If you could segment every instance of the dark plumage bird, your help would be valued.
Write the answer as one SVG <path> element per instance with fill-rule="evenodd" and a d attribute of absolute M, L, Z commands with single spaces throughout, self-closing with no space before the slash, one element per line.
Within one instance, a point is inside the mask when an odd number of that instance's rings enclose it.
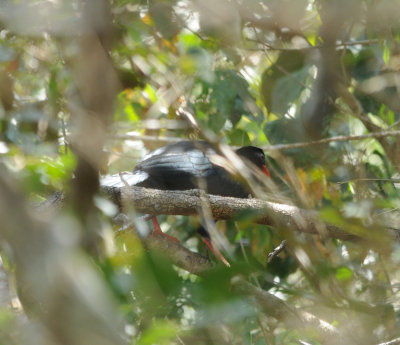
<path fill-rule="evenodd" d="M 165 190 L 185 190 L 203 188 L 210 194 L 243 198 L 248 197 L 251 193 L 245 185 L 230 175 L 224 167 L 216 164 L 218 153 L 211 144 L 203 141 L 183 141 L 159 148 L 145 156 L 143 160 L 137 164 L 133 172 L 122 176 L 123 182 L 118 174 L 103 179 L 101 184 L 110 187 L 121 187 L 127 184 L 149 188 Z M 252 146 L 245 146 L 236 150 L 236 154 L 246 162 L 261 170 L 269 177 L 270 175 L 266 165 L 264 152 L 260 148 Z M 218 257 L 226 263 L 226 261 L 222 256 L 212 245 L 206 231 L 201 232 L 203 240 L 214 253 Z M 170 237 L 162 233 L 155 216 L 153 220 L 154 228 L 154 234 L 161 234 Z"/>

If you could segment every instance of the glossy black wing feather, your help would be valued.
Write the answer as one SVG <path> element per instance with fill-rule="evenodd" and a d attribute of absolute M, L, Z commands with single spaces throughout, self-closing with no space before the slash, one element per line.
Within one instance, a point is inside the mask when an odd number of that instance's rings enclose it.
<path fill-rule="evenodd" d="M 156 150 L 148 155 L 135 167 L 134 171 L 142 171 L 147 173 L 151 177 L 137 185 L 151 188 L 155 188 L 177 190 L 183 190 L 197 188 L 199 187 L 198 180 L 203 179 L 214 172 L 214 166 L 210 161 L 209 156 L 216 153 L 208 144 L 201 142 L 180 142 L 180 143 L 169 145 Z"/>
<path fill-rule="evenodd" d="M 217 195 L 239 197 L 245 198 L 249 195 L 249 191 L 239 183 L 233 179 L 225 169 L 211 162 L 210 158 L 217 154 L 210 144 L 203 142 L 181 142 L 179 143 L 166 146 L 152 152 L 141 162 L 135 167 L 134 172 L 141 171 L 149 175 L 149 178 L 136 185 L 145 187 L 169 190 L 184 190 L 202 188 L 204 187 L 208 193 Z"/>

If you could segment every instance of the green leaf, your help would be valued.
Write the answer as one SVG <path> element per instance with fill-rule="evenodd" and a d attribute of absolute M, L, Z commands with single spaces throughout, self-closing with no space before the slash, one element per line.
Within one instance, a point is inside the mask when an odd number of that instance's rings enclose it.
<path fill-rule="evenodd" d="M 202 41 L 199 37 L 193 33 L 188 33 L 184 32 L 186 33 L 181 33 L 179 36 L 179 43 L 183 49 L 184 50 L 188 50 L 188 49 L 193 47 L 197 47 L 201 45 Z"/>
<path fill-rule="evenodd" d="M 269 112 L 271 112 L 284 115 L 293 101 L 298 97 L 303 88 L 301 84 L 304 80 L 308 72 L 306 73 L 308 69 L 305 65 L 305 57 L 303 52 L 299 51 L 282 51 L 279 56 L 276 62 L 274 63 L 263 72 L 261 79 L 261 96 L 263 101 Z M 300 78 L 301 83 L 299 83 L 295 78 Z M 296 74 L 297 70 L 300 72 Z"/>
<path fill-rule="evenodd" d="M 387 45 L 385 45 L 383 49 L 383 59 L 386 65 L 389 66 L 390 57 L 391 53 L 390 47 Z"/>
<path fill-rule="evenodd" d="M 247 145 L 251 145 L 251 143 L 250 139 L 248 135 L 244 130 L 240 129 L 235 129 L 229 133 L 228 137 L 231 145 L 242 146 Z"/>
<path fill-rule="evenodd" d="M 347 267 L 341 267 L 337 269 L 336 270 L 335 275 L 338 280 L 341 281 L 349 280 L 353 275 L 353 271 L 351 270 Z"/>
<path fill-rule="evenodd" d="M 249 86 L 246 80 L 239 75 L 235 70 L 220 70 L 215 72 L 216 77 L 214 82 L 212 85 L 210 97 L 216 110 L 216 114 L 213 114 L 209 123 L 214 131 L 218 131 L 221 129 L 227 119 L 229 119 L 233 125 L 236 125 L 240 119 L 244 114 L 251 114 L 255 107 L 255 101 L 248 91 Z"/>
<path fill-rule="evenodd" d="M 171 344 L 172 339 L 176 338 L 177 332 L 177 326 L 172 323 L 162 320 L 157 320 L 152 326 L 144 331 L 136 345 L 143 345 L 164 344 Z"/>
<path fill-rule="evenodd" d="M 283 115 L 287 113 L 292 104 L 297 100 L 301 93 L 304 89 L 304 85 L 309 74 L 309 68 L 310 67 L 306 66 L 301 69 L 297 71 L 292 73 L 288 76 L 283 76 L 276 81 L 274 89 L 272 90 L 271 99 L 270 112 Z"/>

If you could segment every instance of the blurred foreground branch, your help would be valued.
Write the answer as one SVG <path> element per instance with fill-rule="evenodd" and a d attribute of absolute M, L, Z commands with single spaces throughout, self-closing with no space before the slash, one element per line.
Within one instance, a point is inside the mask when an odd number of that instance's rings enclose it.
<path fill-rule="evenodd" d="M 125 344 L 121 332 L 116 305 L 114 300 L 103 280 L 89 259 L 79 248 L 78 243 L 64 234 L 71 234 L 70 220 L 65 216 L 45 221 L 42 213 L 34 213 L 15 186 L 16 184 L 5 170 L 1 168 L 0 181 L 0 216 L 2 222 L 0 226 L 0 240 L 6 242 L 10 246 L 16 265 L 17 284 L 19 297 L 27 313 L 36 316 L 44 333 L 53 339 L 47 344 L 94 344 L 109 345 Z M 34 216 L 40 214 L 40 218 Z"/>

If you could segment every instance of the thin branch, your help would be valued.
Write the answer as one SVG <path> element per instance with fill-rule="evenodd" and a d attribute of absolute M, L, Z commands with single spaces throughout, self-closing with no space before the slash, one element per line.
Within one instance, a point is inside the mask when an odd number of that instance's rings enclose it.
<path fill-rule="evenodd" d="M 386 131 L 374 132 L 363 135 L 336 136 L 328 138 L 307 142 L 301 142 L 297 143 L 285 144 L 269 145 L 261 147 L 264 151 L 279 151 L 312 146 L 328 144 L 332 142 L 344 142 L 349 141 L 362 140 L 374 138 L 380 138 L 390 136 L 400 136 L 400 130 L 395 131 Z M 123 135 L 116 135 L 111 138 L 122 140 L 140 140 L 150 142 L 170 143 L 174 143 L 182 141 L 187 139 L 175 137 L 163 137 L 146 135 L 134 134 L 127 134 Z"/>
<path fill-rule="evenodd" d="M 388 127 L 388 131 L 389 130 L 393 128 L 396 127 L 400 124 L 400 120 L 397 120 L 397 121 L 393 123 L 393 124 Z"/>
<path fill-rule="evenodd" d="M 395 338 L 397 339 L 394 339 L 390 341 L 378 344 L 379 345 L 396 345 L 400 344 L 400 338 Z"/>
<path fill-rule="evenodd" d="M 317 45 L 313 46 L 312 45 L 299 48 L 291 48 L 277 47 L 270 44 L 266 42 L 264 42 L 258 39 L 246 38 L 247 41 L 257 43 L 263 46 L 268 48 L 269 50 L 280 51 L 304 51 L 309 50 L 320 49 L 324 46 L 321 45 Z M 380 42 L 376 39 L 373 39 L 369 40 L 351 41 L 341 42 L 336 44 L 336 48 L 345 48 L 349 46 L 364 45 L 371 45 L 379 43 Z"/>
<path fill-rule="evenodd" d="M 262 149 L 266 151 L 275 151 L 286 150 L 296 148 L 308 147 L 311 146 L 328 144 L 332 142 L 341 142 L 358 140 L 362 140 L 374 138 L 382 138 L 390 136 L 400 136 L 400 129 L 395 131 L 387 131 L 373 132 L 368 134 L 362 135 L 338 136 L 323 139 L 307 142 L 296 143 L 290 144 L 281 144 L 275 145 L 263 146 Z"/>
<path fill-rule="evenodd" d="M 370 120 L 367 115 L 362 105 L 359 100 L 355 97 L 353 93 L 351 93 L 345 85 L 339 84 L 336 88 L 337 94 L 346 105 L 351 112 L 351 115 L 359 119 L 366 127 L 370 132 L 377 132 L 381 130 L 381 128 Z M 346 108 L 339 103 L 334 103 L 336 108 L 346 114 Z"/>
<path fill-rule="evenodd" d="M 140 140 L 146 142 L 151 142 L 170 143 L 175 143 L 180 141 L 187 140 L 187 139 L 175 137 L 164 137 L 147 135 L 137 134 L 125 134 L 123 135 L 115 135 L 111 136 L 111 139 L 122 140 Z"/>
<path fill-rule="evenodd" d="M 286 245 L 286 240 L 283 240 L 278 247 L 276 247 L 273 251 L 268 254 L 267 258 L 267 262 L 269 263 L 273 261 L 276 256 L 277 256 L 285 249 Z"/>
<path fill-rule="evenodd" d="M 385 182 L 400 183 L 400 179 L 392 178 L 356 178 L 354 179 L 350 179 L 343 181 L 336 182 L 336 184 L 345 184 L 351 182 Z"/>

